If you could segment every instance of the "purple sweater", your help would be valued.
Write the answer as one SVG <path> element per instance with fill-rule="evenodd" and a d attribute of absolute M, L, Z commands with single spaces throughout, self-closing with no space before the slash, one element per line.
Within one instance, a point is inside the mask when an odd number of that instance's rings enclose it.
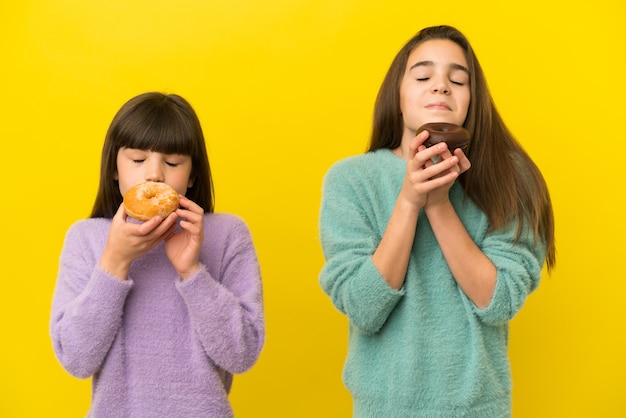
<path fill-rule="evenodd" d="M 254 365 L 263 346 L 265 329 L 260 271 L 254 246 L 247 225 L 236 216 L 225 214 L 205 214 L 204 229 L 205 238 L 200 257 L 203 268 L 187 280 L 181 281 L 165 254 L 163 243 L 132 263 L 127 281 L 120 281 L 97 266 L 108 236 L 111 219 L 88 219 L 77 222 L 68 231 L 61 257 L 51 316 L 51 335 L 56 356 L 69 373 L 80 378 L 93 377 L 90 417 L 122 418 L 151 417 L 231 417 L 233 413 L 228 398 L 233 373 L 243 373 Z"/>

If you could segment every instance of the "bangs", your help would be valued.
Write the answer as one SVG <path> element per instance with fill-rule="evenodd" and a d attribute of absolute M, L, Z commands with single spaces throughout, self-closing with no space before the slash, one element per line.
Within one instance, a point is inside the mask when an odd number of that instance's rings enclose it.
<path fill-rule="evenodd" d="M 127 114 L 125 118 L 117 125 L 117 132 L 113 132 L 114 140 L 119 148 L 131 148 L 145 150 L 167 154 L 197 155 L 199 151 L 196 147 L 203 142 L 202 134 L 194 117 L 188 114 L 181 108 L 177 106 L 161 106 L 157 103 L 146 102 Z"/>

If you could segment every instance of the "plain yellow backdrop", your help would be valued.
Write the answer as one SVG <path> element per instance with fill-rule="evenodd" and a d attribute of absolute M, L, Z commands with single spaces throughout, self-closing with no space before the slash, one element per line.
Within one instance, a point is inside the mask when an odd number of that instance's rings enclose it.
<path fill-rule="evenodd" d="M 318 239 L 317 222 L 322 177 L 333 161 L 364 151 L 368 139 L 374 99 L 384 74 L 397 50 L 420 28 L 435 24 L 454 24 L 470 38 L 484 69 L 493 95 L 506 122 L 543 171 L 552 193 L 557 223 L 558 265 L 511 324 L 510 348 L 514 385 L 514 417 L 626 417 L 626 334 L 624 252 L 624 133 L 622 125 L 626 92 L 626 7 L 623 0 L 584 2 L 515 2 L 327 0 L 219 1 L 101 0 L 4 0 L 0 6 L 0 97 L 2 264 L 0 299 L 0 417 L 81 417 L 89 407 L 90 381 L 70 377 L 54 358 L 48 331 L 51 298 L 64 234 L 72 222 L 89 215 L 98 182 L 100 153 L 105 131 L 118 108 L 133 95 L 152 90 L 179 93 L 188 99 L 198 112 L 206 134 L 216 188 L 217 210 L 238 214 L 248 222 L 259 254 L 264 280 L 268 339 L 259 361 L 251 371 L 236 377 L 231 398 L 237 417 L 350 417 L 352 404 L 340 378 L 346 349 L 347 323 L 321 291 L 317 277 L 323 261 Z"/>

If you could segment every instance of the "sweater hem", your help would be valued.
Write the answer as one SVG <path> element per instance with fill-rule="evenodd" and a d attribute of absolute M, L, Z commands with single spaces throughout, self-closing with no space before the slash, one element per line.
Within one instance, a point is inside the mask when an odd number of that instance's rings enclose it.
<path fill-rule="evenodd" d="M 410 405 L 400 406 L 392 400 L 385 399 L 378 403 L 376 399 L 368 398 L 359 400 L 355 399 L 353 407 L 353 418 L 377 418 L 381 417 L 392 418 L 473 418 L 477 417 L 486 418 L 510 418 L 512 415 L 512 408 L 510 399 L 496 399 L 478 404 L 471 407 L 458 407 L 436 408 L 424 405 Z"/>

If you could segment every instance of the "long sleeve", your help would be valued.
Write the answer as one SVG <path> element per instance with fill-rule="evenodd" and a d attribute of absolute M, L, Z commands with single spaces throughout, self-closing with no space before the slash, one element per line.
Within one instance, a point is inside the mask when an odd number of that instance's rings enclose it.
<path fill-rule="evenodd" d="M 255 251 L 250 234 L 243 223 L 237 222 L 233 227 L 226 246 L 223 250 L 221 268 L 213 277 L 205 266 L 195 275 L 184 282 L 178 281 L 177 286 L 188 308 L 192 324 L 208 356 L 220 367 L 232 373 L 240 373 L 246 371 L 256 362 L 264 342 L 264 320 L 260 271 Z"/>
<path fill-rule="evenodd" d="M 99 370 L 121 325 L 125 299 L 133 285 L 131 281 L 122 282 L 96 267 L 93 260 L 95 256 L 81 239 L 80 225 L 76 224 L 68 231 L 60 260 L 60 265 L 54 297 L 51 319 L 51 334 L 56 355 L 68 372 L 77 377 L 84 378 L 89 377 Z"/>
<path fill-rule="evenodd" d="M 320 275 L 320 283 L 322 288 L 330 297 L 337 309 L 346 314 L 352 324 L 367 334 L 378 332 L 404 293 L 402 289 L 397 291 L 389 286 L 373 264 L 372 256 L 379 243 L 387 221 L 384 210 L 379 211 L 384 215 L 379 217 L 373 210 L 379 206 L 380 196 L 372 195 L 370 190 L 342 164 L 331 167 L 324 180 L 319 226 L 321 242 L 326 261 Z"/>
<path fill-rule="evenodd" d="M 488 324 L 499 324 L 508 322 L 519 312 L 527 298 L 539 285 L 545 252 L 545 248 L 541 243 L 537 242 L 528 230 L 524 230 L 520 237 L 516 239 L 516 225 L 509 225 L 509 227 L 502 230 L 488 233 L 480 244 L 481 248 L 485 254 L 492 262 L 496 266 L 497 276 L 496 286 L 490 304 L 482 310 L 474 305 L 473 309 L 481 320 Z"/>

